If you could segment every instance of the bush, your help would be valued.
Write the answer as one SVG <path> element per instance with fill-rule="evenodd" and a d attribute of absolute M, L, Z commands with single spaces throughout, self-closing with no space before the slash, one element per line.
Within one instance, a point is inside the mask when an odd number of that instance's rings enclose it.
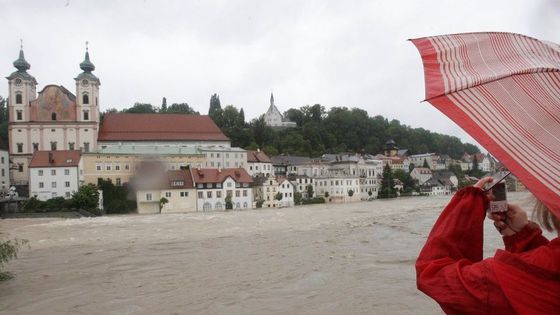
<path fill-rule="evenodd" d="M 304 199 L 302 200 L 302 204 L 316 204 L 325 203 L 325 199 L 321 197 L 314 197 L 316 198 Z"/>

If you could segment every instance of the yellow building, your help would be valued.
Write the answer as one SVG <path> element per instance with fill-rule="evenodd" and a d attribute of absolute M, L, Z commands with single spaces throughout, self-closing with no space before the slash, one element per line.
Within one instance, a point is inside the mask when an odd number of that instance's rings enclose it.
<path fill-rule="evenodd" d="M 149 182 L 143 180 L 143 187 L 139 187 L 136 193 L 137 211 L 140 214 L 167 213 L 197 212 L 197 201 L 196 190 L 194 187 L 191 171 L 188 169 L 169 171 L 164 174 L 158 173 L 154 176 L 152 176 Z M 158 178 L 157 174 L 164 175 L 163 178 Z"/>
<path fill-rule="evenodd" d="M 84 180 L 86 184 L 90 183 L 97 184 L 99 179 L 111 180 L 116 185 L 122 185 L 129 182 L 130 178 L 134 176 L 135 172 L 143 163 L 150 162 L 157 162 L 163 164 L 167 170 L 178 170 L 185 166 L 200 167 L 204 165 L 205 157 L 199 150 L 194 147 L 174 146 L 161 146 L 123 145 L 121 146 L 109 146 L 104 148 L 100 148 L 95 152 L 83 153 L 84 171 Z"/>

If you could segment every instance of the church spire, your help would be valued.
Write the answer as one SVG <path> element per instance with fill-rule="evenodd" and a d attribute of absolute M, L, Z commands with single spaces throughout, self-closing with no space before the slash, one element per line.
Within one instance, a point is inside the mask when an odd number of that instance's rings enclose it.
<path fill-rule="evenodd" d="M 20 47 L 19 58 L 13 62 L 13 66 L 20 72 L 26 72 L 26 70 L 30 69 L 30 65 L 25 59 L 23 49 L 23 40 L 20 39 Z"/>
<path fill-rule="evenodd" d="M 94 64 L 90 61 L 88 47 L 88 43 L 86 40 L 86 50 L 84 62 L 80 63 L 80 67 L 83 71 L 87 73 L 91 73 L 95 68 Z"/>
<path fill-rule="evenodd" d="M 271 90 L 271 94 L 270 101 L 271 106 L 274 106 L 274 100 L 273 93 Z"/>

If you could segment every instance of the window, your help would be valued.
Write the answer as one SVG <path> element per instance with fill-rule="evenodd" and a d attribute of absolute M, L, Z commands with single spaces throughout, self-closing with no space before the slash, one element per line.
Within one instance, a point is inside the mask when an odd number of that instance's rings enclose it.
<path fill-rule="evenodd" d="M 85 121 L 89 120 L 89 111 L 85 110 L 83 112 L 83 120 L 87 120 Z"/>
<path fill-rule="evenodd" d="M 51 175 L 55 176 L 56 174 L 56 170 L 54 169 L 51 170 Z"/>
<path fill-rule="evenodd" d="M 116 184 L 117 186 L 121 186 L 121 178 L 116 178 Z"/>
<path fill-rule="evenodd" d="M 44 183 L 43 182 L 39 182 L 39 188 L 44 188 Z"/>
<path fill-rule="evenodd" d="M 130 168 L 129 164 L 127 164 L 129 163 L 125 164 L 124 168 L 126 169 L 124 170 L 129 170 Z"/>
<path fill-rule="evenodd" d="M 0 175 L 4 177 L 5 175 L 5 169 L 2 168 L 1 173 L 3 175 Z"/>
<path fill-rule="evenodd" d="M 90 146 L 89 142 L 84 142 L 84 152 L 89 152 L 90 150 Z"/>
<path fill-rule="evenodd" d="M 107 164 L 106 165 L 106 170 L 109 171 L 111 170 L 111 164 L 109 163 Z"/>
<path fill-rule="evenodd" d="M 235 191 L 235 196 L 238 197 L 240 197 L 240 191 L 238 190 Z"/>
<path fill-rule="evenodd" d="M 55 121 L 56 119 L 57 121 L 57 114 L 55 113 L 51 113 L 51 120 Z"/>
<path fill-rule="evenodd" d="M 85 104 L 89 104 L 89 98 L 88 94 L 83 94 L 82 99 L 82 103 Z"/>
<path fill-rule="evenodd" d="M 152 193 L 147 193 L 146 196 L 146 200 L 148 201 L 152 201 Z"/>
<path fill-rule="evenodd" d="M 175 180 L 177 181 L 172 181 L 171 184 L 171 186 L 184 186 L 184 181 L 180 180 Z"/>
<path fill-rule="evenodd" d="M 248 195 L 247 190 L 243 190 L 243 197 L 247 197 Z"/>
<path fill-rule="evenodd" d="M 207 198 L 212 198 L 212 191 L 207 191 Z"/>
<path fill-rule="evenodd" d="M 120 171 L 120 164 L 115 164 L 115 171 Z"/>
<path fill-rule="evenodd" d="M 181 193 L 180 191 L 180 196 L 183 197 L 188 197 L 188 195 L 189 195 L 187 191 L 182 191 Z"/>
<path fill-rule="evenodd" d="M 100 163 L 96 163 L 96 169 L 97 171 L 101 171 L 102 169 L 102 167 Z"/>
<path fill-rule="evenodd" d="M 43 176 L 44 172 L 43 170 L 39 170 L 38 172 L 38 176 Z"/>
<path fill-rule="evenodd" d="M 75 143 L 73 142 L 69 142 L 68 144 L 69 150 L 74 150 L 75 148 Z"/>
<path fill-rule="evenodd" d="M 22 153 L 23 151 L 23 143 L 17 143 L 17 151 L 18 153 Z"/>
<path fill-rule="evenodd" d="M 22 94 L 18 93 L 17 95 L 16 93 L 16 104 L 22 104 L 23 102 L 22 98 Z"/>
<path fill-rule="evenodd" d="M 56 141 L 52 141 L 50 142 L 51 146 L 51 150 L 53 151 L 57 150 L 57 143 Z"/>
<path fill-rule="evenodd" d="M 222 191 L 216 191 L 216 198 L 222 198 Z"/>
<path fill-rule="evenodd" d="M 71 197 L 71 193 L 70 192 L 66 192 L 65 194 L 66 198 L 70 198 Z"/>
<path fill-rule="evenodd" d="M 216 188 L 222 188 L 222 184 L 221 183 L 217 183 L 216 186 Z"/>
<path fill-rule="evenodd" d="M 247 208 L 248 206 L 247 202 L 244 202 L 243 206 L 245 207 L 243 208 Z"/>
<path fill-rule="evenodd" d="M 70 187 L 70 181 L 65 181 L 65 187 Z"/>
<path fill-rule="evenodd" d="M 56 188 L 57 187 L 56 182 L 51 182 L 51 186 L 52 188 Z"/>
<path fill-rule="evenodd" d="M 172 194 L 171 192 L 165 192 L 165 197 L 167 198 L 171 198 Z"/>
<path fill-rule="evenodd" d="M 203 198 L 203 192 L 199 191 L 198 194 L 198 198 L 201 199 Z"/>
<path fill-rule="evenodd" d="M 23 172 L 23 164 L 18 164 L 18 172 Z"/>
<path fill-rule="evenodd" d="M 22 110 L 18 110 L 16 111 L 17 119 L 18 120 L 22 120 Z"/>

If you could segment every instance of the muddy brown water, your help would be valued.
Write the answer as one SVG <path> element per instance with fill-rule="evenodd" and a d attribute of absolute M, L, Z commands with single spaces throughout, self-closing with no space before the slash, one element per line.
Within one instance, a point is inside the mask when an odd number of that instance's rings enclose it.
<path fill-rule="evenodd" d="M 18 259 L 5 266 L 16 277 L 0 283 L 0 314 L 366 314 L 437 314 L 442 312 L 435 303 L 416 289 L 414 267 L 416 257 L 439 213 L 450 197 L 417 197 L 346 204 L 315 205 L 292 208 L 255 210 L 232 212 L 155 215 L 134 215 L 73 219 L 13 219 L 0 221 L 1 238 L 20 238 L 29 240 L 30 248 L 23 248 Z M 491 256 L 502 243 L 490 223 L 486 222 L 485 256 Z M 508 198 L 524 202 L 529 193 L 511 193 Z"/>

